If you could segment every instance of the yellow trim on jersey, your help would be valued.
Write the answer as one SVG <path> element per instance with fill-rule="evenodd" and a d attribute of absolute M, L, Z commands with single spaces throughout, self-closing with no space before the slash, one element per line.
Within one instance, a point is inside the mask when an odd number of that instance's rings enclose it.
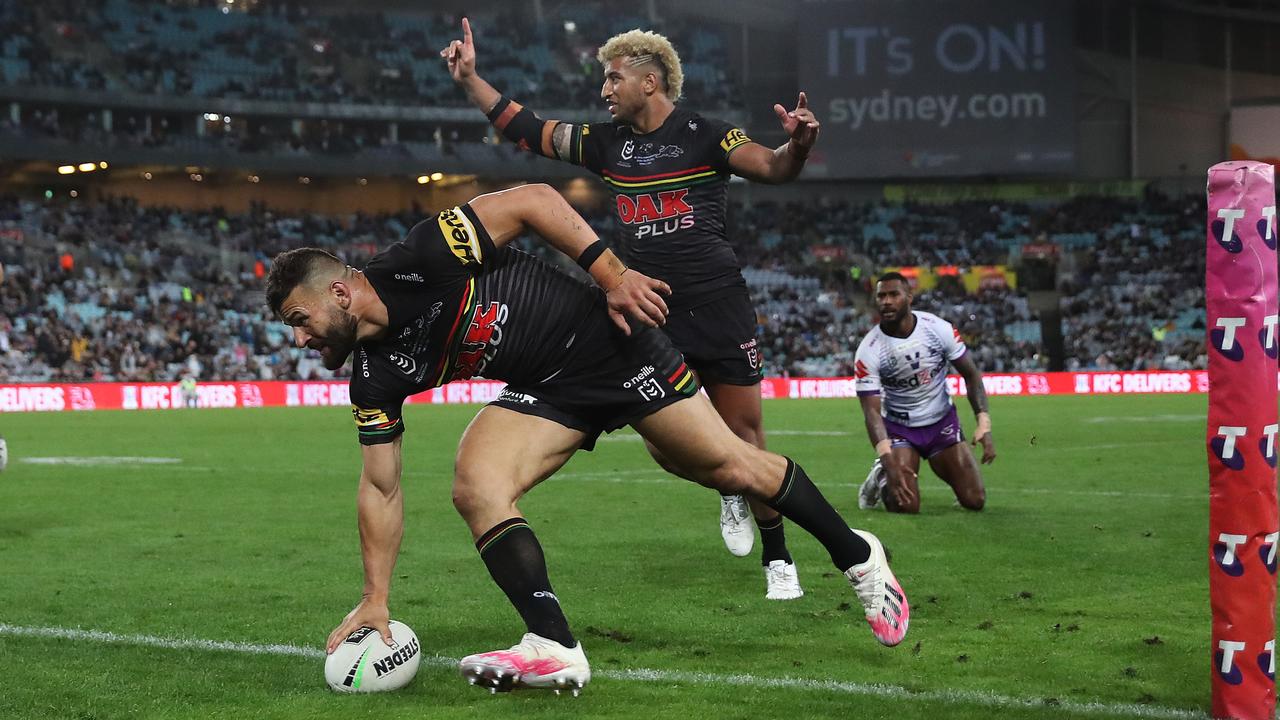
<path fill-rule="evenodd" d="M 439 228 L 452 253 L 456 256 L 463 265 L 479 265 L 483 260 L 477 231 L 471 221 L 460 208 L 456 207 L 439 213 L 437 220 Z"/>
<path fill-rule="evenodd" d="M 391 421 L 382 409 L 368 409 L 353 405 L 352 411 L 356 425 L 361 428 L 369 427 L 386 424 Z"/>
<path fill-rule="evenodd" d="M 713 170 L 704 172 L 645 182 L 623 182 L 610 177 L 604 177 L 604 181 L 610 185 L 629 188 L 637 188 L 676 184 L 677 183 L 685 183 L 703 178 L 707 178 L 717 175 L 719 171 Z"/>
<path fill-rule="evenodd" d="M 741 145 L 751 141 L 744 131 L 737 128 L 732 128 L 719 143 L 721 148 L 727 154 Z"/>

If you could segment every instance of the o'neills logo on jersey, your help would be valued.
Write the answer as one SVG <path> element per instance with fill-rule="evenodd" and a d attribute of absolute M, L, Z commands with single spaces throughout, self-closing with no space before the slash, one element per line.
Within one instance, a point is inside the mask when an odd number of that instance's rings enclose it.
<path fill-rule="evenodd" d="M 440 213 L 437 218 L 439 228 L 453 254 L 465 265 L 478 265 L 482 261 L 478 235 L 473 225 L 460 208 L 456 207 Z"/>
<path fill-rule="evenodd" d="M 695 223 L 693 208 L 686 199 L 689 189 L 663 191 L 655 194 L 617 195 L 617 215 L 624 224 L 641 226 L 635 229 L 635 237 L 657 236 L 692 227 Z"/>
<path fill-rule="evenodd" d="M 405 274 L 399 273 L 394 274 L 394 278 L 397 280 L 420 283 L 424 282 L 424 278 L 420 274 L 415 272 L 416 273 L 409 273 Z"/>

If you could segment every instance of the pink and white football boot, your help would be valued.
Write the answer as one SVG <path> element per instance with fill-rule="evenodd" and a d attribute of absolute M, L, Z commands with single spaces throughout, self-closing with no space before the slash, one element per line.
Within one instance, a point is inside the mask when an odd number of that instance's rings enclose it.
<path fill-rule="evenodd" d="M 907 632 L 910 613 L 908 601 L 899 583 L 889 567 L 883 546 L 876 536 L 866 531 L 852 529 L 871 546 L 871 555 L 867 561 L 849 568 L 845 574 L 864 607 L 866 618 L 876 639 L 884 645 L 892 647 L 901 643 Z"/>
<path fill-rule="evenodd" d="M 472 684 L 490 688 L 491 693 L 506 692 L 521 688 L 554 690 L 558 695 L 561 689 L 570 689 L 575 697 L 589 681 L 592 674 L 580 641 L 572 649 L 533 633 L 526 633 L 520 643 L 508 649 L 470 655 L 460 661 L 460 674 Z"/>

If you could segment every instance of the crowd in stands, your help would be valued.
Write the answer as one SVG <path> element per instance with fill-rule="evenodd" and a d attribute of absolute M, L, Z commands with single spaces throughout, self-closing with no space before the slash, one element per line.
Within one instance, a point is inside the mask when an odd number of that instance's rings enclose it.
<path fill-rule="evenodd" d="M 1206 367 L 1204 332 L 1204 251 L 1200 248 L 1204 235 L 1205 200 L 1203 196 L 1167 197 L 1153 193 L 1144 199 L 1141 213 L 1115 201 L 1095 201 L 1075 209 L 1098 231 L 1087 252 L 1079 252 L 1080 268 L 1064 279 L 1062 308 L 1071 368 L 1122 369 L 1145 368 L 1182 369 Z"/>
<path fill-rule="evenodd" d="M 730 206 L 730 232 L 754 300 L 767 372 L 797 376 L 851 375 L 856 344 L 876 320 L 870 293 L 874 276 L 885 268 L 922 262 L 932 265 L 1009 262 L 1027 238 L 1061 244 L 1061 307 L 1068 369 L 1179 369 L 1203 366 L 1203 253 L 1178 250 L 1202 239 L 1203 198 L 1152 195 L 1139 199 L 1090 198 L 1037 205 L 973 203 L 922 206 L 821 200 Z M 426 212 L 422 207 L 395 214 L 332 217 L 279 213 L 258 205 L 243 214 L 147 207 L 131 200 L 45 201 L 0 197 L 0 260 L 6 271 L 0 287 L 0 382 L 37 381 L 227 379 L 309 379 L 329 377 L 312 352 L 291 347 L 288 332 L 263 307 L 262 280 L 274 253 L 303 244 L 325 246 L 358 267 L 383 245 L 400 238 Z M 1038 316 L 1023 292 L 996 282 L 969 293 L 954 278 L 916 296 L 915 308 L 935 312 L 957 325 L 980 367 L 989 372 L 1042 370 L 1048 367 Z M 610 238 L 613 218 L 603 211 L 587 214 L 596 231 Z M 526 246 L 555 261 L 555 254 L 529 239 Z"/>
<path fill-rule="evenodd" d="M 357 8 L 325 9 L 282 0 L 261 0 L 245 12 L 246 3 L 134 0 L 55 1 L 47 3 L 0 0 L 0 86 L 48 88 L 102 93 L 101 105 L 66 102 L 64 98 L 25 98 L 0 120 L 0 140 L 120 150 L 161 149 L 169 152 L 358 158 L 367 163 L 391 160 L 434 162 L 463 150 L 483 160 L 481 141 L 499 142 L 477 113 L 470 121 L 406 119 L 351 120 L 299 112 L 297 118 L 276 109 L 229 116 L 201 112 L 131 99 L 120 92 L 176 99 L 194 97 L 442 109 L 467 107 L 466 95 L 455 86 L 437 52 L 460 33 L 460 15 L 392 13 Z M 485 75 L 498 88 L 537 110 L 576 112 L 575 119 L 604 118 L 595 48 L 615 32 L 634 27 L 664 27 L 640 17 L 601 12 L 598 4 L 587 3 L 550 10 L 542 22 L 513 22 L 489 10 L 472 17 Z M 685 92 L 701 111 L 740 108 L 724 39 L 711 26 L 672 22 L 670 32 L 685 59 Z"/>
<path fill-rule="evenodd" d="M 150 0 L 57 0 L 33 4 L 25 0 L 0 0 L 0 83 L 175 96 L 223 97 L 323 103 L 410 106 L 464 106 L 468 103 L 447 74 L 437 53 L 459 35 L 461 15 L 441 12 L 385 12 L 356 6 L 321 8 L 293 0 L 157 2 Z M 482 70 L 495 86 L 534 108 L 598 107 L 602 74 L 594 56 L 596 48 L 615 32 L 641 27 L 667 33 L 682 53 L 686 90 L 705 109 L 731 108 L 737 97 L 723 37 L 707 23 L 650 21 L 646 16 L 604 12 L 600 1 L 555 6 L 538 23 L 530 6 L 513 15 L 484 10 L 471 15 Z"/>

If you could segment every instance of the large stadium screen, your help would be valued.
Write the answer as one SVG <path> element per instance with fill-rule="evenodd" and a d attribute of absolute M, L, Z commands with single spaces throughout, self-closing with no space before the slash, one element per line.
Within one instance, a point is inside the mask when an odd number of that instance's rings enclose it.
<path fill-rule="evenodd" d="M 823 125 L 823 142 L 806 170 L 813 177 L 848 178 L 965 176 L 997 174 L 1060 174 L 1075 168 L 1073 22 L 1070 3 L 1041 0 L 1005 0 L 981 3 L 946 2 L 931 4 L 927 14 L 911 3 L 877 0 L 867 1 L 811 0 L 799 15 L 799 79 Z"/>

